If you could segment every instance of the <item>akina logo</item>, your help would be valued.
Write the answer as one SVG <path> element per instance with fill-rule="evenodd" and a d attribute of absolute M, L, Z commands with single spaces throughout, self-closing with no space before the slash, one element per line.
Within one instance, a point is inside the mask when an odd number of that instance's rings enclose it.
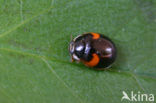
<path fill-rule="evenodd" d="M 145 101 L 154 102 L 154 94 L 144 94 L 139 91 L 136 93 L 135 94 L 132 90 L 129 96 L 125 91 L 122 91 L 123 97 L 122 95 L 121 101 L 127 100 L 130 101 Z"/>

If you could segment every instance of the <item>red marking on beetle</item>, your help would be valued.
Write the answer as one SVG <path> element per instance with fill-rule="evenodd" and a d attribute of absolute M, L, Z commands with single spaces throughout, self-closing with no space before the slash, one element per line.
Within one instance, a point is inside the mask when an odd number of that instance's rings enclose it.
<path fill-rule="evenodd" d="M 96 66 L 99 62 L 100 61 L 99 56 L 95 53 L 91 55 L 94 57 L 88 62 L 84 62 L 84 64 L 90 67 L 92 67 Z"/>
<path fill-rule="evenodd" d="M 101 37 L 100 36 L 98 33 L 93 33 L 92 31 L 91 35 L 92 33 L 93 39 L 97 39 Z"/>

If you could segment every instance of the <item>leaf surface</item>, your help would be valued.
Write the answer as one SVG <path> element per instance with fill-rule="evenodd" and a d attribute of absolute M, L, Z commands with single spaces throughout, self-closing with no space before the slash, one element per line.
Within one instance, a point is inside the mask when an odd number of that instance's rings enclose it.
<path fill-rule="evenodd" d="M 156 2 L 153 0 L 146 1 L 146 0 L 81 0 L 57 0 L 53 1 L 49 0 L 11 0 L 6 1 L 2 0 L 0 2 L 0 72 L 0 102 L 7 103 L 83 103 L 120 103 L 123 95 L 121 91 L 125 91 L 129 96 L 131 91 L 149 94 L 155 94 L 156 92 L 155 85 L 156 87 L 156 34 Z M 68 50 L 71 35 L 74 37 L 85 32 L 97 32 L 102 33 L 111 38 L 116 44 L 118 51 L 118 57 L 111 69 L 104 71 L 96 71 L 84 66 L 83 64 L 70 63 L 70 56 Z M 124 102 L 130 102 L 125 100 Z"/>

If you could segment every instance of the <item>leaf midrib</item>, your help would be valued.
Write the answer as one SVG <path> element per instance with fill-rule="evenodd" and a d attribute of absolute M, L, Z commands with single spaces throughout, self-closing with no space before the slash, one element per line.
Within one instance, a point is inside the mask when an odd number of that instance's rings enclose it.
<path fill-rule="evenodd" d="M 43 58 L 50 61 L 62 63 L 71 65 L 76 66 L 81 66 L 78 64 L 74 64 L 70 62 L 61 60 L 55 58 L 51 58 L 44 56 L 43 56 L 36 54 L 31 53 L 22 51 L 10 49 L 11 48 L 0 48 L 0 50 L 1 50 L 5 51 L 19 54 L 24 55 L 25 55 L 37 58 L 42 59 Z M 149 76 L 145 75 L 138 74 L 131 71 L 119 70 L 109 69 L 106 71 L 111 72 L 113 72 L 118 74 L 122 73 L 123 74 L 127 74 L 131 75 L 131 74 L 142 77 L 146 78 L 155 79 L 156 79 L 156 77 Z"/>

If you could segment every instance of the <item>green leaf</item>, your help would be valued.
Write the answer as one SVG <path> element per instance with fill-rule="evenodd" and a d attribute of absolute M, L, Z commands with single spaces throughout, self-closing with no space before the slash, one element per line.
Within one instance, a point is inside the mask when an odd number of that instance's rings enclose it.
<path fill-rule="evenodd" d="M 130 96 L 131 91 L 135 91 L 136 95 L 139 91 L 142 94 L 156 94 L 155 85 L 156 87 L 156 34 L 156 0 L 52 0 L 0 0 L 0 72 L 0 102 L 3 103 L 121 103 L 122 91 L 124 91 Z M 97 32 L 102 33 L 111 38 L 116 44 L 118 51 L 118 57 L 111 69 L 103 71 L 96 71 L 86 67 L 82 64 L 70 63 L 70 56 L 68 52 L 68 47 L 71 35 L 74 37 L 85 32 Z M 128 102 L 128 100 L 124 100 L 123 103 Z"/>

